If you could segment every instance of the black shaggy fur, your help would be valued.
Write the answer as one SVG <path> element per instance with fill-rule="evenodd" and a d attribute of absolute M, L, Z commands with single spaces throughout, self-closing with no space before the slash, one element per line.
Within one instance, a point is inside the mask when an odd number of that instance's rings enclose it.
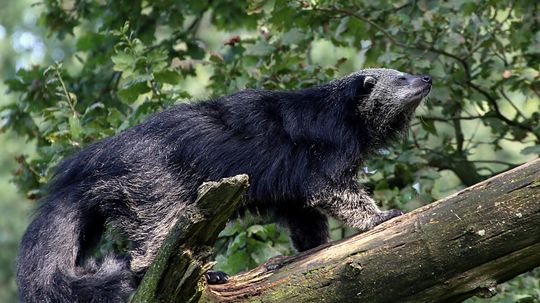
<path fill-rule="evenodd" d="M 397 211 L 380 211 L 356 181 L 356 174 L 364 159 L 374 149 L 405 132 L 415 108 L 431 88 L 431 78 L 414 76 L 387 69 L 367 69 L 316 87 L 295 91 L 244 90 L 224 97 L 197 103 L 177 105 L 153 116 L 145 122 L 113 137 L 94 143 L 62 163 L 35 220 L 31 223 L 22 240 L 19 256 L 17 279 L 22 299 L 27 302 L 123 302 L 136 287 L 135 274 L 143 272 L 153 259 L 164 238 L 185 206 L 194 201 L 197 187 L 203 182 L 244 173 L 250 176 L 250 185 L 242 210 L 251 209 L 274 217 L 290 229 L 294 246 L 302 252 L 328 241 L 326 214 L 336 217 L 353 226 L 365 230 L 401 213 Z M 107 221 L 127 235 L 133 246 L 129 258 L 111 255 L 98 262 L 86 256 L 99 240 Z"/>

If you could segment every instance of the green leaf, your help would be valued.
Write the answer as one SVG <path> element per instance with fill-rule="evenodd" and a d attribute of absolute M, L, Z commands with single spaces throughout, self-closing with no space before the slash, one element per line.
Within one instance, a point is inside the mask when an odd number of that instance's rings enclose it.
<path fill-rule="evenodd" d="M 420 118 L 422 128 L 429 133 L 430 133 L 436 136 L 437 134 L 437 132 L 434 121 Z"/>
<path fill-rule="evenodd" d="M 253 45 L 247 48 L 245 53 L 249 55 L 256 56 L 264 56 L 268 55 L 274 51 L 275 47 L 262 40 L 257 40 L 257 42 Z"/>
<path fill-rule="evenodd" d="M 521 153 L 525 155 L 532 154 L 540 155 L 540 145 L 533 145 L 535 146 L 530 146 L 525 148 L 521 150 Z"/>
<path fill-rule="evenodd" d="M 17 79 L 11 79 L 4 81 L 4 84 L 9 87 L 7 93 L 15 92 L 17 91 L 21 92 L 25 92 L 28 88 L 28 86 L 23 82 Z"/>
<path fill-rule="evenodd" d="M 247 230 L 249 238 L 250 237 L 253 237 L 251 236 L 256 235 L 263 239 L 266 239 L 267 234 L 266 233 L 266 228 L 261 225 L 251 225 Z"/>
<path fill-rule="evenodd" d="M 119 127 L 119 126 L 125 119 L 125 115 L 121 113 L 118 109 L 114 108 L 109 108 L 108 110 L 109 112 L 106 119 L 108 123 L 109 123 L 114 127 Z"/>
<path fill-rule="evenodd" d="M 111 59 L 114 64 L 114 70 L 117 71 L 121 71 L 119 72 L 126 70 L 130 68 L 135 64 L 136 58 L 132 55 L 124 52 L 120 52 L 115 55 L 111 57 Z"/>
<path fill-rule="evenodd" d="M 172 84 L 176 84 L 180 82 L 181 78 L 181 76 L 178 72 L 170 70 L 165 70 L 154 74 L 154 77 L 157 82 Z"/>
<path fill-rule="evenodd" d="M 83 130 L 82 129 L 81 124 L 79 118 L 75 115 L 71 115 L 68 120 L 69 122 L 70 133 L 72 137 L 73 138 L 77 140 L 80 139 L 81 134 Z"/>
<path fill-rule="evenodd" d="M 93 50 L 96 45 L 100 45 L 102 44 L 104 40 L 104 36 L 100 34 L 92 32 L 89 32 L 84 35 L 78 39 L 77 38 L 76 46 L 79 51 L 89 51 Z"/>
<path fill-rule="evenodd" d="M 237 221 L 232 222 L 234 223 L 230 223 L 220 232 L 219 237 L 229 237 L 234 235 L 240 232 L 243 228 L 243 226 Z"/>
<path fill-rule="evenodd" d="M 273 247 L 268 243 L 257 241 L 250 239 L 250 245 L 253 251 L 250 255 L 250 256 L 257 264 L 261 264 L 263 263 L 270 258 L 281 255 L 281 252 Z"/>
<path fill-rule="evenodd" d="M 137 100 L 140 95 L 149 92 L 151 89 L 147 84 L 146 82 L 135 82 L 134 84 L 130 84 L 130 85 L 120 90 L 119 90 L 118 94 L 120 98 L 124 101 L 128 103 L 132 103 Z"/>
<path fill-rule="evenodd" d="M 282 43 L 286 44 L 287 45 L 296 44 L 300 43 L 304 38 L 305 40 L 305 35 L 303 32 L 296 28 L 292 28 L 292 29 L 288 31 L 281 36 Z"/>
<path fill-rule="evenodd" d="M 229 254 L 235 251 L 237 251 L 241 249 L 246 246 L 247 233 L 242 231 L 243 232 L 238 233 L 237 235 L 228 247 L 227 252 Z"/>
<path fill-rule="evenodd" d="M 231 254 L 226 257 L 218 256 L 217 261 L 220 263 L 218 269 L 228 273 L 233 274 L 249 269 L 250 259 L 250 255 L 245 251 L 237 251 Z"/>

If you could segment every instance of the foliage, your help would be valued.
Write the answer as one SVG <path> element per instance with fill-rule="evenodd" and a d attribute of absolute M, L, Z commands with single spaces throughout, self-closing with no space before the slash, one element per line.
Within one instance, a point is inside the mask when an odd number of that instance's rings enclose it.
<path fill-rule="evenodd" d="M 237 219 L 232 222 L 220 233 L 220 237 L 216 246 L 218 252 L 221 252 L 216 256 L 217 266 L 218 269 L 228 273 L 246 270 L 254 267 L 262 263 L 272 257 L 283 255 L 289 255 L 291 252 L 287 233 L 282 229 L 278 228 L 276 223 L 260 225 L 250 215 L 247 218 Z"/>
<path fill-rule="evenodd" d="M 497 296 L 488 299 L 472 298 L 466 301 L 468 303 L 482 303 L 486 302 L 501 303 L 536 303 L 540 302 L 540 269 L 538 268 L 530 272 L 517 277 L 509 282 L 497 286 Z"/>
<path fill-rule="evenodd" d="M 17 188 L 8 182 L 12 177 L 12 173 L 17 172 L 19 164 L 15 160 L 18 155 L 25 154 L 32 154 L 33 150 L 32 144 L 25 143 L 23 139 L 18 137 L 14 132 L 0 134 L 0 263 L 0 302 L 17 302 L 16 287 L 14 278 L 17 249 L 21 236 L 28 223 L 29 215 L 35 206 L 17 193 Z M 24 38 L 40 42 L 35 45 L 40 48 L 44 45 L 55 47 L 62 43 L 43 43 L 35 38 L 47 30 L 37 28 L 33 19 L 34 14 L 28 14 L 24 13 L 30 5 L 25 1 L 10 1 L 10 3 L 2 2 L 2 8 L 0 12 L 0 74 L 2 79 L 13 76 L 13 70 L 23 61 L 41 58 L 41 53 L 29 48 L 29 44 L 17 43 Z M 4 95 L 0 100 L 0 106 L 13 102 L 15 95 Z M 5 92 L 7 88 L 1 80 L 0 85 L 0 91 Z"/>
<path fill-rule="evenodd" d="M 0 134 L 0 141 L 2 145 L 2 154 L 0 157 L 0 193 L 0 302 L 14 302 L 15 298 L 16 288 L 14 279 L 15 267 L 14 262 L 21 233 L 26 228 L 27 222 L 27 217 L 32 205 L 17 195 L 16 189 L 7 182 L 11 176 L 11 172 L 15 170 L 17 163 L 12 159 L 18 154 L 22 152 L 29 152 L 28 148 L 22 143 L 16 140 L 14 134 Z"/>
<path fill-rule="evenodd" d="M 540 3 L 536 1 L 352 1 L 307 0 L 193 1 L 151 1 L 43 0 L 45 10 L 40 19 L 54 37 L 70 42 L 64 62 L 21 70 L 5 84 L 18 100 L 0 108 L 1 130 L 14 132 L 36 143 L 36 157 L 19 157 L 20 168 L 14 178 L 21 191 L 32 199 L 40 198 L 44 184 L 52 177 L 54 166 L 67 155 L 94 141 L 117 133 L 139 122 L 150 114 L 174 103 L 228 93 L 248 87 L 275 89 L 293 89 L 313 85 L 350 72 L 364 66 L 384 66 L 414 73 L 428 73 L 434 77 L 434 88 L 429 100 L 420 111 L 409 138 L 388 149 L 382 150 L 368 163 L 360 177 L 384 206 L 412 209 L 491 176 L 536 156 L 540 150 L 540 70 Z M 254 265 L 264 257 L 288 251 L 282 245 L 280 232 L 272 225 L 242 226 L 237 221 L 222 234 L 224 243 L 219 258 L 220 266 L 234 272 Z M 240 253 L 240 248 L 250 243 L 257 252 Z"/>

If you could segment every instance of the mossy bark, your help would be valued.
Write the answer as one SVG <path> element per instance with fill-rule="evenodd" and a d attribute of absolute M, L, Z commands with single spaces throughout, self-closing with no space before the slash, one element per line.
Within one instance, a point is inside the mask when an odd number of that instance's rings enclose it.
<path fill-rule="evenodd" d="M 130 302 L 134 303 L 175 302 L 197 302 L 205 285 L 202 277 L 204 273 L 211 265 L 208 261 L 212 254 L 212 248 L 220 232 L 236 208 L 248 185 L 248 178 L 246 174 L 224 179 L 217 182 L 206 182 L 199 188 L 197 200 L 182 214 L 162 245 L 154 261 L 147 271 L 138 289 Z"/>
<path fill-rule="evenodd" d="M 474 295 L 486 296 L 493 295 L 495 285 L 540 265 L 540 160 L 536 160 L 473 186 L 449 197 L 387 222 L 368 232 L 320 247 L 289 258 L 276 258 L 255 269 L 235 276 L 228 284 L 207 286 L 200 302 L 377 302 L 459 302 Z"/>

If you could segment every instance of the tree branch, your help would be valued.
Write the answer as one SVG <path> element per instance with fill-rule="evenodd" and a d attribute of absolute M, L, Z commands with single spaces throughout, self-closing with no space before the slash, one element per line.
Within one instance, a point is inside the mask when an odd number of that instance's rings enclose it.
<path fill-rule="evenodd" d="M 208 182 L 199 187 L 197 200 L 184 211 L 173 228 L 169 233 L 152 264 L 146 272 L 144 277 L 131 302 L 135 303 L 170 302 L 197 302 L 200 296 L 204 285 L 201 280 L 204 273 L 212 264 L 207 261 L 212 254 L 212 248 L 220 231 L 224 228 L 227 221 L 237 207 L 248 185 L 248 175 L 239 175 L 234 177 L 223 179 L 218 182 Z"/>
<path fill-rule="evenodd" d="M 503 115 L 501 111 L 497 102 L 497 99 L 490 94 L 488 92 L 472 82 L 468 80 L 467 84 L 472 88 L 484 96 L 494 110 L 497 117 L 509 125 L 520 128 L 526 130 L 530 132 L 538 138 L 538 134 L 535 133 L 534 129 L 530 125 L 526 125 L 513 120 L 508 119 L 507 117 Z"/>

